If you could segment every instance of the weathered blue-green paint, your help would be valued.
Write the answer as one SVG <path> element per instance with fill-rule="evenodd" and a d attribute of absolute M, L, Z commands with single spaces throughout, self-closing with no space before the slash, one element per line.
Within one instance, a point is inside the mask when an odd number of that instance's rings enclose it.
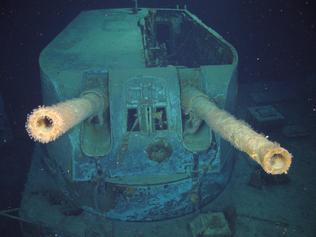
<path fill-rule="evenodd" d="M 237 67 L 238 59 L 236 50 L 219 35 L 186 10 L 155 9 L 157 22 L 168 24 L 174 38 L 170 45 L 175 46 L 185 32 L 177 32 L 181 26 L 181 18 L 186 20 L 188 35 L 192 29 L 202 32 L 189 40 L 201 40 L 197 43 L 198 50 L 182 48 L 187 54 L 182 58 L 194 57 L 189 63 L 194 65 L 160 65 L 148 66 L 148 49 L 141 28 L 145 26 L 144 18 L 148 13 L 148 9 L 142 9 L 136 14 L 132 14 L 130 9 L 89 10 L 83 12 L 70 23 L 42 52 L 39 59 L 42 83 L 42 91 L 44 103 L 49 105 L 78 96 L 86 89 L 86 73 L 106 75 L 104 90 L 108 92 L 111 148 L 104 157 L 96 157 L 85 154 L 81 148 L 82 125 L 78 125 L 60 138 L 46 146 L 47 152 L 43 160 L 50 165 L 61 191 L 87 211 L 109 218 L 132 221 L 149 220 L 158 220 L 187 214 L 208 203 L 217 196 L 227 183 L 233 164 L 234 149 L 219 137 L 207 130 L 204 136 L 207 144 L 196 150 L 184 142 L 180 93 L 180 84 L 184 82 L 193 84 L 202 90 L 222 108 L 233 113 L 237 89 Z M 127 132 L 127 108 L 144 108 L 149 111 L 159 106 L 166 107 L 168 130 Z M 161 140 L 172 147 L 172 155 L 161 162 L 149 159 L 145 149 L 151 144 Z M 26 192 L 30 195 L 33 179 L 41 178 L 33 175 L 34 165 L 31 170 Z M 199 60 L 201 64 L 195 65 L 194 59 L 197 54 L 207 54 Z M 113 196 L 115 200 L 110 208 L 105 208 L 107 202 L 113 201 Z M 111 199 L 106 193 L 111 193 Z"/>

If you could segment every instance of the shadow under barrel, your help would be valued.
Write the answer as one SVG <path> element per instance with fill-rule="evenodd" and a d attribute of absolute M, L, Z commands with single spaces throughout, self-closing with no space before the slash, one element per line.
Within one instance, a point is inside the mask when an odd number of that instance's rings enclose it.
<path fill-rule="evenodd" d="M 223 110 L 219 109 L 214 102 L 213 102 L 203 93 L 194 87 L 189 85 L 181 85 L 181 102 L 184 110 L 192 112 L 205 122 L 209 127 L 217 133 L 224 139 L 232 144 L 237 149 L 246 153 L 262 167 L 268 174 L 278 174 L 287 173 L 292 161 L 292 155 L 285 149 L 281 147 L 278 143 L 272 142 L 263 135 L 256 132 L 247 124 L 243 121 L 237 119 L 232 115 Z"/>

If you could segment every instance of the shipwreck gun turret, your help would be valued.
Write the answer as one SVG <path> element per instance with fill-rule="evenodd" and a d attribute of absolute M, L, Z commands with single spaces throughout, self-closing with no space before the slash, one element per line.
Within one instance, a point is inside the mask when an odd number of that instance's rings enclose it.
<path fill-rule="evenodd" d="M 65 217 L 62 212 L 60 222 L 46 214 L 48 210 L 38 211 L 39 215 L 34 215 L 34 206 L 45 201 L 45 207 L 55 213 L 61 210 L 55 203 L 48 207 L 49 200 L 61 197 L 84 212 L 84 218 L 77 218 L 76 226 L 86 226 L 90 229 L 96 229 L 93 223 L 104 223 L 107 219 L 123 221 L 152 221 L 169 219 L 192 213 L 211 203 L 222 192 L 229 181 L 234 165 L 236 148 L 246 153 L 269 174 L 287 174 L 293 156 L 278 144 L 270 141 L 263 135 L 256 133 L 250 126 L 231 115 L 236 107 L 238 86 L 238 54 L 235 48 L 216 32 L 187 10 L 183 9 L 138 9 L 136 14 L 131 14 L 131 9 L 101 9 L 82 12 L 42 50 L 39 59 L 43 104 L 50 105 L 37 108 L 28 116 L 26 127 L 29 134 L 33 139 L 46 145 L 35 145 L 32 163 L 20 211 L 22 217 L 34 223 L 43 223 L 56 231 L 56 223 L 62 223 Z M 87 236 L 86 229 L 73 228 L 71 224 L 60 229 L 71 229 L 72 236 Z M 108 235 L 101 230 L 99 236 Z"/>
<path fill-rule="evenodd" d="M 80 97 L 72 99 L 50 106 L 41 106 L 35 109 L 28 115 L 26 124 L 26 128 L 29 135 L 31 137 L 36 141 L 43 143 L 47 143 L 53 141 L 62 135 L 70 129 L 84 120 L 88 118 L 93 117 L 97 115 L 102 115 L 105 108 L 108 104 L 106 103 L 105 96 L 98 89 L 94 89 L 83 92 Z M 102 123 L 102 116 L 99 116 L 100 119 Z"/>
<path fill-rule="evenodd" d="M 191 111 L 197 115 L 201 119 L 205 121 L 208 126 L 216 132 L 224 139 L 231 143 L 236 148 L 241 151 L 245 152 L 263 168 L 267 173 L 274 174 L 288 173 L 287 172 L 291 164 L 292 156 L 289 152 L 278 144 L 270 141 L 263 135 L 258 133 L 251 129 L 249 125 L 242 121 L 238 120 L 232 115 L 218 108 L 215 103 L 209 100 L 208 96 L 203 93 L 192 86 L 188 85 L 183 85 L 182 88 L 181 98 L 182 106 L 186 111 Z"/>

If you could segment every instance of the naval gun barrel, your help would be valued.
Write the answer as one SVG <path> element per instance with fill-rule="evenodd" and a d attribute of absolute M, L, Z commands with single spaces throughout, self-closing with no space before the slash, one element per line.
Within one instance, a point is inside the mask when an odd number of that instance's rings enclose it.
<path fill-rule="evenodd" d="M 215 103 L 210 100 L 207 95 L 206 95 L 194 87 L 189 85 L 183 85 L 181 88 L 181 100 L 182 106 L 186 111 L 190 111 L 197 115 L 200 119 L 204 120 L 207 125 L 224 139 L 232 144 L 237 149 L 246 153 L 264 169 L 266 173 L 277 174 L 287 173 L 292 161 L 292 155 L 287 150 L 283 148 L 277 143 L 269 141 L 265 136 L 254 131 L 249 125 L 242 121 L 237 119 L 232 115 L 225 111 L 218 108 Z"/>
<path fill-rule="evenodd" d="M 56 139 L 73 127 L 81 122 L 86 119 L 103 113 L 106 101 L 105 100 L 105 96 L 100 91 L 96 89 L 83 92 L 80 97 L 61 102 L 51 106 L 41 106 L 35 109 L 27 116 L 26 129 L 30 137 L 39 142 L 44 143 L 48 143 Z"/>

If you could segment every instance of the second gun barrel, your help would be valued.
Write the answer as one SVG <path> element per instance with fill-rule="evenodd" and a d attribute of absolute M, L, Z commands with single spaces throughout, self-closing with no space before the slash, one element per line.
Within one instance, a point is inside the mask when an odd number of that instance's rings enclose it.
<path fill-rule="evenodd" d="M 182 107 L 186 110 L 197 114 L 199 118 L 204 120 L 208 126 L 221 136 L 224 139 L 230 143 L 239 150 L 245 152 L 263 168 L 267 173 L 274 174 L 288 173 L 287 172 L 291 164 L 292 156 L 287 150 L 283 148 L 277 143 L 269 141 L 265 136 L 254 131 L 249 125 L 242 121 L 235 118 L 234 116 L 223 110 L 218 108 L 214 102 L 210 101 L 206 95 L 194 87 L 185 84 L 181 89 L 181 95 Z"/>

